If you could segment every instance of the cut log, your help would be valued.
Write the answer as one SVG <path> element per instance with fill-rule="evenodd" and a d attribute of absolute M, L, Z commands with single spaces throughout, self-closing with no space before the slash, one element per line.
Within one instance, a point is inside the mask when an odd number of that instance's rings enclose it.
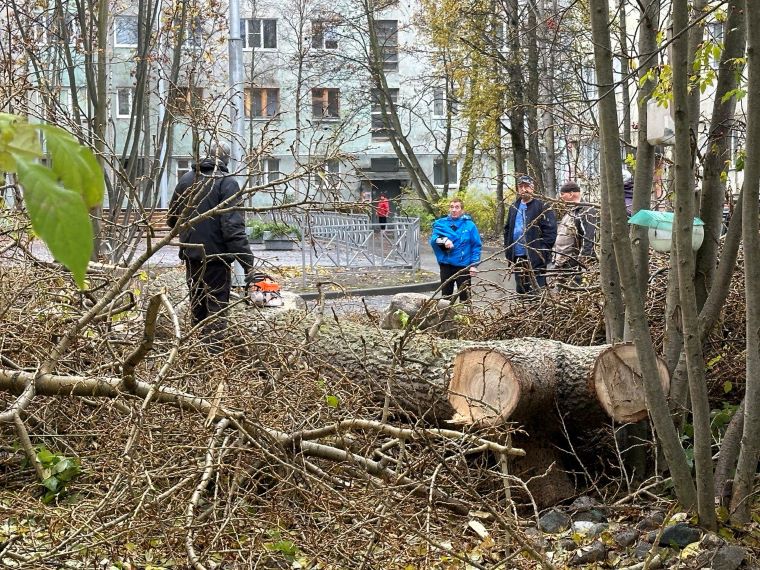
<path fill-rule="evenodd" d="M 591 380 L 600 404 L 610 417 L 621 423 L 637 422 L 646 418 L 648 413 L 645 404 L 644 387 L 635 346 L 631 343 L 612 345 L 602 352 L 598 357 L 594 365 Z M 670 378 L 666 363 L 658 357 L 658 366 L 663 393 L 667 396 L 670 386 Z"/>
<path fill-rule="evenodd" d="M 568 423 L 599 425 L 612 419 L 618 422 L 634 422 L 646 417 L 645 394 L 638 369 L 635 346 L 627 344 L 580 347 L 546 339 L 529 338 L 484 342 L 446 339 L 413 331 L 389 331 L 348 322 L 325 319 L 316 338 L 304 343 L 303 332 L 309 321 L 302 312 L 288 304 L 281 310 L 266 309 L 257 314 L 261 319 L 254 326 L 268 329 L 265 335 L 280 346 L 298 350 L 300 357 L 329 377 L 339 377 L 350 382 L 381 405 L 388 396 L 392 407 L 414 416 L 436 421 L 454 420 L 464 424 L 495 425 L 509 420 L 527 426 L 536 418 L 556 426 L 560 423 L 547 417 L 559 410 Z M 669 388 L 669 376 L 664 363 L 660 361 L 661 383 L 666 395 Z M 295 322 L 283 322 L 289 315 Z"/>
<path fill-rule="evenodd" d="M 458 353 L 454 361 L 453 375 L 448 390 L 448 400 L 455 412 L 455 421 L 486 426 L 498 424 L 508 420 L 530 425 L 536 418 L 543 419 L 556 408 L 567 418 L 585 423 L 611 418 L 617 422 L 636 422 L 647 416 L 644 392 L 638 366 L 635 347 L 631 344 L 579 347 L 548 340 L 527 338 L 505 341 L 498 346 L 465 348 Z M 669 387 L 669 375 L 664 362 L 659 361 L 662 390 L 667 394 Z"/>

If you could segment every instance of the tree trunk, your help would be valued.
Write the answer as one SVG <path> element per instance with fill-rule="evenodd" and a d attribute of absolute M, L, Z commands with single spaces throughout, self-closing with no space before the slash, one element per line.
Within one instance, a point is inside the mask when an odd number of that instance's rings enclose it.
<path fill-rule="evenodd" d="M 621 164 L 619 158 L 619 140 L 612 68 L 612 54 L 609 30 L 609 6 L 607 0 L 591 0 L 590 8 L 596 72 L 599 85 L 599 92 L 603 94 L 599 106 L 601 138 L 606 163 L 604 192 L 609 197 L 610 217 L 616 262 L 623 287 L 625 303 L 630 315 L 632 336 L 637 348 L 646 391 L 646 399 L 653 423 L 672 475 L 677 496 L 685 506 L 693 506 L 696 501 L 696 493 L 688 464 L 675 427 L 670 417 L 667 405 L 658 377 L 658 364 L 644 308 L 644 303 L 633 267 L 633 258 L 628 241 L 627 217 L 623 200 L 612 200 L 612 188 L 622 188 Z"/>
<path fill-rule="evenodd" d="M 514 171 L 517 176 L 528 173 L 528 153 L 525 140 L 525 122 L 523 70 L 520 65 L 521 56 L 519 8 L 517 0 L 508 0 L 506 8 L 508 39 L 510 53 L 508 57 L 507 72 L 509 79 L 509 100 L 507 104 L 509 123 L 509 132 L 512 145 L 512 153 L 514 164 Z"/>
<path fill-rule="evenodd" d="M 586 428 L 606 422 L 610 418 L 619 423 L 639 421 L 647 416 L 644 391 L 635 346 L 626 344 L 581 347 L 550 340 L 526 338 L 492 343 L 487 347 L 470 347 L 462 349 L 454 360 L 452 378 L 448 388 L 448 400 L 456 413 L 453 421 L 460 423 L 474 423 L 485 426 L 511 421 L 530 426 L 538 420 L 544 426 L 557 409 L 569 423 L 581 425 Z M 669 376 L 664 362 L 659 361 L 661 389 L 667 393 L 669 386 Z"/>
<path fill-rule="evenodd" d="M 751 520 L 752 495 L 760 445 L 760 344 L 757 339 L 760 332 L 760 226 L 758 222 L 758 189 L 760 181 L 760 116 L 748 112 L 746 149 L 747 155 L 745 170 L 742 220 L 745 260 L 746 312 L 746 376 L 744 428 L 731 501 L 731 518 L 734 523 L 745 524 Z M 748 77 L 748 110 L 760 105 L 760 13 L 754 3 L 748 1 L 746 5 L 748 46 L 747 51 L 749 72 Z"/>
<path fill-rule="evenodd" d="M 688 28 L 688 9 L 686 0 L 680 0 L 673 3 L 673 24 L 676 35 L 673 44 L 673 103 L 676 135 L 675 156 L 676 182 L 676 207 L 673 229 L 680 306 L 684 346 L 692 407 L 694 431 L 694 457 L 697 492 L 697 504 L 700 521 L 706 528 L 714 530 L 716 525 L 711 447 L 710 409 L 705 378 L 705 365 L 699 332 L 697 306 L 694 283 L 694 255 L 692 244 L 694 203 L 692 159 L 691 155 L 688 95 L 688 72 L 689 48 L 685 32 Z"/>
<path fill-rule="evenodd" d="M 704 222 L 705 239 L 697 255 L 695 274 L 695 279 L 698 307 L 700 311 L 708 295 L 714 274 L 722 230 L 722 216 L 725 199 L 725 184 L 722 180 L 722 173 L 727 170 L 726 161 L 730 158 L 729 142 L 737 98 L 732 96 L 724 100 L 725 95 L 737 87 L 740 65 L 737 61 L 744 55 L 746 43 L 746 26 L 743 0 L 731 0 L 727 9 L 727 17 L 724 27 L 725 42 L 721 57 L 709 134 L 706 146 L 700 217 Z"/>
<path fill-rule="evenodd" d="M 651 194 L 651 183 L 654 167 L 654 148 L 647 142 L 647 105 L 657 81 L 648 78 L 648 71 L 657 65 L 657 36 L 659 25 L 660 0 L 648 3 L 641 13 L 640 24 L 639 51 L 642 61 L 638 75 L 641 83 L 638 107 L 639 126 L 637 142 L 636 165 L 633 196 L 633 212 L 648 208 Z M 648 235 L 648 228 L 636 225 L 631 225 L 631 240 L 637 277 L 641 291 L 645 292 L 648 285 L 649 248 Z"/>
<path fill-rule="evenodd" d="M 528 6 L 527 53 L 527 82 L 525 86 L 525 100 L 528 126 L 529 162 L 530 172 L 536 181 L 536 187 L 547 197 L 556 198 L 556 189 L 552 187 L 547 187 L 544 174 L 544 170 L 539 141 L 540 134 L 538 116 L 539 80 L 539 72 L 538 39 L 536 11 L 534 7 Z"/>

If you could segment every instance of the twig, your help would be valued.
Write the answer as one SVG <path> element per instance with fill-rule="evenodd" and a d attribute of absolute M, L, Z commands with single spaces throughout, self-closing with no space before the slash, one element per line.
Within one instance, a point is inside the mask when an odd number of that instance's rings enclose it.
<path fill-rule="evenodd" d="M 21 445 L 28 459 L 35 471 L 40 482 L 44 481 L 46 477 L 42 466 L 38 460 L 27 431 L 23 421 L 18 414 L 14 416 L 14 422 Z"/>

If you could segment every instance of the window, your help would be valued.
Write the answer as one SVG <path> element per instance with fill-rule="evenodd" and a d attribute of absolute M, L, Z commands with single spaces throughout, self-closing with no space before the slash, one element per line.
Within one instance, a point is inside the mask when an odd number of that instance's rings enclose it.
<path fill-rule="evenodd" d="M 117 88 L 116 97 L 116 116 L 122 118 L 131 116 L 132 112 L 133 88 Z"/>
<path fill-rule="evenodd" d="M 316 88 L 312 90 L 312 117 L 317 120 L 328 119 L 335 119 L 339 118 L 339 89 L 329 88 Z"/>
<path fill-rule="evenodd" d="M 190 115 L 193 111 L 202 109 L 203 93 L 203 89 L 198 87 L 178 87 L 173 90 L 173 94 L 168 104 L 169 111 L 174 115 Z"/>
<path fill-rule="evenodd" d="M 433 185 L 440 186 L 444 185 L 444 163 L 443 159 L 437 159 L 434 161 L 433 172 Z M 458 180 L 457 160 L 450 160 L 446 163 L 448 166 L 448 185 L 457 184 Z"/>
<path fill-rule="evenodd" d="M 178 181 L 185 174 L 192 170 L 192 161 L 188 157 L 183 159 L 177 159 L 176 164 L 176 176 Z"/>
<path fill-rule="evenodd" d="M 434 117 L 445 117 L 447 113 L 446 112 L 446 99 L 445 90 L 439 87 L 434 89 L 433 112 Z"/>
<path fill-rule="evenodd" d="M 203 47 L 204 35 L 202 20 L 200 16 L 196 16 L 187 24 L 187 28 L 185 32 L 183 47 L 187 49 L 200 49 Z"/>
<path fill-rule="evenodd" d="M 240 24 L 241 28 L 240 33 L 243 40 L 243 49 L 277 49 L 277 19 L 241 19 Z"/>
<path fill-rule="evenodd" d="M 47 16 L 41 13 L 35 13 L 30 23 L 30 30 L 31 40 L 37 45 L 47 45 L 49 40 L 48 34 L 49 24 Z"/>
<path fill-rule="evenodd" d="M 337 189 L 340 184 L 340 161 L 336 159 L 332 159 L 326 161 L 322 164 L 313 172 L 312 177 L 313 184 L 319 191 L 332 190 Z"/>
<path fill-rule="evenodd" d="M 257 162 L 255 171 L 251 173 L 250 179 L 250 183 L 255 186 L 261 186 L 274 183 L 282 178 L 282 174 L 280 171 L 280 160 L 276 158 L 264 158 L 266 159 L 261 159 Z"/>
<path fill-rule="evenodd" d="M 375 28 L 379 50 L 382 58 L 383 66 L 383 70 L 388 71 L 398 71 L 398 26 L 396 20 L 377 20 L 375 23 Z"/>
<path fill-rule="evenodd" d="M 138 16 L 116 16 L 114 19 L 114 47 L 128 47 L 133 48 L 137 47 L 138 41 Z"/>
<path fill-rule="evenodd" d="M 334 50 L 338 48 L 338 41 L 337 26 L 335 23 L 324 20 L 312 20 L 312 48 L 319 49 Z"/>
<path fill-rule="evenodd" d="M 372 101 L 371 114 L 371 127 L 373 139 L 388 139 L 393 132 L 393 129 L 383 116 L 382 107 L 381 93 L 379 89 L 372 89 L 371 97 Z M 388 89 L 388 95 L 392 103 L 396 104 L 398 100 L 399 88 Z"/>
<path fill-rule="evenodd" d="M 705 42 L 709 44 L 713 44 L 721 48 L 720 50 L 710 50 L 709 62 L 711 67 L 714 71 L 718 71 L 720 65 L 720 61 L 723 45 L 723 36 L 724 30 L 722 22 L 714 22 L 706 25 Z"/>
<path fill-rule="evenodd" d="M 279 88 L 245 88 L 244 110 L 246 118 L 271 118 L 276 117 L 279 112 Z"/>
<path fill-rule="evenodd" d="M 62 36 L 60 40 L 68 45 L 73 47 L 82 46 L 80 23 L 76 14 L 69 13 L 65 15 L 64 23 L 65 21 L 65 29 L 61 31 Z"/>

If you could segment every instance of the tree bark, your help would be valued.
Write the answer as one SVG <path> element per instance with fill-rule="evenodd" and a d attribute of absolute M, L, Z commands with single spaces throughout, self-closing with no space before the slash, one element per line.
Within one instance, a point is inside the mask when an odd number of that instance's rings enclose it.
<path fill-rule="evenodd" d="M 652 420 L 671 472 L 678 498 L 686 506 L 693 506 L 696 501 L 696 493 L 688 464 L 675 427 L 670 417 L 668 407 L 658 378 L 657 359 L 652 342 L 643 300 L 633 268 L 633 257 L 628 242 L 627 218 L 623 200 L 611 200 L 612 188 L 622 188 L 616 113 L 612 67 L 612 55 L 609 31 L 609 8 L 607 0 L 591 0 L 590 5 L 592 33 L 594 44 L 595 64 L 601 97 L 599 108 L 601 138 L 606 163 L 604 193 L 609 195 L 610 217 L 616 262 L 623 286 L 624 298 L 630 317 L 632 336 L 637 348 L 646 391 L 646 397 Z"/>
<path fill-rule="evenodd" d="M 521 54 L 519 15 L 519 6 L 517 0 L 507 0 L 506 11 L 508 38 L 510 53 L 507 66 L 507 73 L 509 78 L 510 94 L 509 101 L 507 105 L 509 121 L 509 132 L 512 145 L 512 154 L 514 162 L 514 171 L 517 176 L 528 173 L 528 152 L 526 147 L 525 136 L 524 83 L 522 68 L 519 63 L 522 59 Z"/>
<path fill-rule="evenodd" d="M 639 421 L 647 416 L 644 391 L 635 346 L 627 344 L 580 347 L 549 340 L 525 338 L 493 343 L 487 347 L 468 347 L 461 350 L 454 360 L 452 378 L 448 388 L 448 400 L 455 412 L 454 421 L 460 423 L 475 423 L 482 426 L 495 425 L 508 421 L 529 425 L 538 422 L 545 425 L 556 409 L 569 423 L 588 427 L 598 426 L 611 418 L 618 423 Z M 665 393 L 669 388 L 669 377 L 664 362 L 659 361 L 660 384 Z"/>
<path fill-rule="evenodd" d="M 743 0 L 731 0 L 727 9 L 727 17 L 724 27 L 725 42 L 721 57 L 709 133 L 706 148 L 700 217 L 704 222 L 705 239 L 697 255 L 695 273 L 695 283 L 699 310 L 705 303 L 714 274 L 722 230 L 722 221 L 723 205 L 726 199 L 725 192 L 725 184 L 722 180 L 722 173 L 727 170 L 726 162 L 729 158 L 729 139 L 732 128 L 737 99 L 734 95 L 724 100 L 725 95 L 737 88 L 740 64 L 736 61 L 744 55 L 746 44 L 746 25 Z"/>
<path fill-rule="evenodd" d="M 743 435 L 731 501 L 731 518 L 734 523 L 745 524 L 751 520 L 751 497 L 760 448 L 760 227 L 758 220 L 758 190 L 760 182 L 760 117 L 754 113 L 748 113 L 745 171 L 742 220 L 745 261 L 746 315 L 746 380 Z M 746 4 L 748 48 L 748 110 L 760 104 L 760 12 L 755 4 L 749 0 Z"/>
<path fill-rule="evenodd" d="M 711 448 L 710 409 L 705 378 L 705 364 L 699 332 L 697 306 L 694 282 L 694 253 L 692 247 L 694 203 L 692 158 L 690 136 L 687 65 L 689 59 L 689 46 L 685 32 L 688 28 L 688 13 L 687 0 L 679 0 L 673 3 L 673 24 L 676 35 L 673 44 L 673 104 L 675 119 L 676 143 L 675 147 L 676 193 L 674 231 L 678 286 L 684 346 L 692 407 L 694 431 L 694 454 L 697 494 L 697 502 L 700 524 L 709 529 L 715 529 L 716 523 L 713 494 L 714 489 Z"/>

